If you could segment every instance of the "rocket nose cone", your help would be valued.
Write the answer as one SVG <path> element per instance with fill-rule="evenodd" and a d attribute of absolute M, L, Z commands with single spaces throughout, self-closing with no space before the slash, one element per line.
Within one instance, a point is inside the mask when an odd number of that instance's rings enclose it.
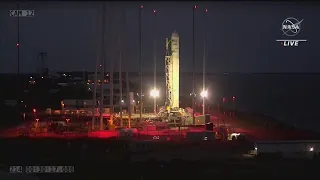
<path fill-rule="evenodd" d="M 174 30 L 174 33 L 173 31 L 172 36 L 178 36 L 178 34 L 176 30 Z"/>

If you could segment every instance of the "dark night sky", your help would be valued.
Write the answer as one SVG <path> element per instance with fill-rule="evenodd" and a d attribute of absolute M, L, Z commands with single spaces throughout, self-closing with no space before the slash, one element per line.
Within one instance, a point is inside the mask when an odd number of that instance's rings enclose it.
<path fill-rule="evenodd" d="M 208 72 L 320 72 L 320 55 L 319 51 L 320 35 L 320 4 L 304 3 L 265 2 L 259 3 L 253 2 L 197 2 L 198 8 L 195 17 L 196 59 L 198 63 L 196 67 L 199 72 L 201 68 L 203 51 L 203 35 L 206 30 L 208 36 Z M 21 72 L 35 72 L 39 64 L 37 60 L 37 54 L 45 50 L 48 54 L 47 62 L 50 69 L 61 71 L 84 70 L 94 71 L 97 47 L 97 38 L 99 34 L 99 18 L 101 18 L 101 2 L 86 2 L 40 2 L 30 3 L 25 2 L 20 5 L 20 9 L 35 9 L 35 18 L 20 18 L 20 42 Z M 192 9 L 194 2 L 154 2 L 150 3 L 144 2 L 143 23 L 143 63 L 144 71 L 152 71 L 153 58 L 154 19 L 152 10 L 157 9 L 157 55 L 158 71 L 164 70 L 164 45 L 165 37 L 170 37 L 173 31 L 177 30 L 180 37 L 180 61 L 181 71 L 192 71 Z M 126 3 L 122 2 L 113 5 L 112 12 L 109 12 L 107 27 L 107 62 L 115 51 L 116 44 L 115 40 L 116 32 L 121 32 L 122 12 L 126 12 L 126 29 L 126 45 L 127 49 L 124 68 L 131 68 L 130 71 L 139 71 L 138 49 L 138 10 L 141 3 Z M 0 73 L 12 73 L 17 71 L 17 19 L 9 16 L 9 9 L 16 9 L 16 3 L 0 3 Z M 280 29 L 282 21 L 288 17 L 295 17 L 299 19 L 303 19 L 301 31 L 295 38 L 308 40 L 308 42 L 301 43 L 299 47 L 283 47 L 275 39 L 286 39 Z M 207 23 L 203 17 L 204 8 L 208 8 Z M 110 19 L 114 19 L 116 23 L 112 26 Z"/>

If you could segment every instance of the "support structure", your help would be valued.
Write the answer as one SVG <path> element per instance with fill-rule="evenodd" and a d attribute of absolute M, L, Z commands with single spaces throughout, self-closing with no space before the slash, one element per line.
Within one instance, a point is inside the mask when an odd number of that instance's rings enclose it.
<path fill-rule="evenodd" d="M 157 88 L 157 64 L 156 60 L 157 62 L 156 53 L 156 39 L 157 41 L 156 37 L 157 33 L 156 34 L 157 30 L 156 32 L 157 29 L 156 24 L 157 26 L 156 21 L 157 23 L 156 18 L 156 10 L 153 10 L 154 16 L 154 38 L 153 47 L 154 63 L 154 86 L 153 90 L 155 91 Z M 154 105 L 153 110 L 156 115 L 157 113 L 157 97 L 154 97 Z"/>
<path fill-rule="evenodd" d="M 143 83 L 142 80 L 142 61 L 143 63 L 142 58 L 142 11 L 144 7 L 142 4 L 139 9 L 139 52 L 140 68 L 140 117 L 139 119 L 141 123 L 142 119 L 143 102 L 142 99 L 143 101 L 142 83 Z"/>
<path fill-rule="evenodd" d="M 172 91 L 172 78 L 171 74 L 172 70 L 171 53 L 171 49 L 170 51 L 169 48 L 170 42 L 167 37 L 166 42 L 166 48 L 165 63 L 165 67 L 166 85 L 166 99 L 165 104 L 166 102 L 166 107 L 169 107 L 169 109 L 172 105 L 172 95 L 171 97 Z"/>
<path fill-rule="evenodd" d="M 193 77 L 192 84 L 193 84 L 191 96 L 192 98 L 192 111 L 193 125 L 195 125 L 195 99 L 196 95 L 195 90 L 195 65 L 196 67 L 195 58 L 195 11 L 197 8 L 197 6 L 195 6 L 193 7 L 192 22 L 192 26 L 193 32 L 192 30 L 193 47 Z"/>
<path fill-rule="evenodd" d="M 101 89 L 100 98 L 100 124 L 99 129 L 102 130 L 104 129 L 103 117 L 104 109 L 104 84 L 105 74 L 105 70 L 106 50 L 105 45 L 106 41 L 105 37 L 106 33 L 106 28 L 105 30 L 106 24 L 105 25 L 106 19 L 106 3 L 107 2 L 103 3 L 103 7 L 102 24 L 102 35 L 101 40 L 102 38 L 101 49 L 101 70 L 100 79 L 101 77 L 100 84 L 100 91 Z"/>

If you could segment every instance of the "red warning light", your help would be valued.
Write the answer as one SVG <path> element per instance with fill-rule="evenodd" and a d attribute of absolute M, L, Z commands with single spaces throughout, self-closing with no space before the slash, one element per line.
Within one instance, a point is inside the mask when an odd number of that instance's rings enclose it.
<path fill-rule="evenodd" d="M 17 47 L 21 45 L 19 44 L 18 42 L 16 45 Z"/>
<path fill-rule="evenodd" d="M 156 13 L 156 10 L 153 10 L 154 13 Z"/>
<path fill-rule="evenodd" d="M 140 8 L 144 8 L 143 4 L 142 6 L 141 4 Z"/>
<path fill-rule="evenodd" d="M 33 109 L 34 114 L 36 111 L 36 109 Z"/>

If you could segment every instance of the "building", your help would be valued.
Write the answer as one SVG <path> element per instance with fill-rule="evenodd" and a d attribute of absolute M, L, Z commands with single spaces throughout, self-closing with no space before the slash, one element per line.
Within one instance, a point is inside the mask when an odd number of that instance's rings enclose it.
<path fill-rule="evenodd" d="M 119 107 L 120 103 L 122 103 L 123 107 L 126 107 L 128 103 L 127 104 L 128 98 L 127 89 L 129 88 L 129 92 L 136 92 L 136 85 L 131 82 L 125 77 L 127 77 L 125 72 L 122 73 L 122 83 L 119 79 L 119 72 L 114 72 L 113 77 L 113 84 L 111 81 L 110 76 L 111 78 L 110 73 L 105 73 L 104 77 L 103 82 L 101 82 L 102 80 L 101 75 L 98 74 L 97 81 L 98 83 L 96 87 L 97 89 L 96 93 L 97 97 L 97 100 L 99 100 L 101 96 L 101 84 L 103 84 L 103 92 L 104 106 L 107 107 Z M 95 74 L 93 73 L 89 73 L 87 79 L 87 83 L 88 91 L 89 91 L 93 92 L 95 87 Z M 122 85 L 122 100 L 121 98 L 120 85 L 120 82 Z M 127 81 L 129 81 L 129 86 L 128 88 L 127 85 Z M 113 88 L 113 93 L 112 91 Z"/>

